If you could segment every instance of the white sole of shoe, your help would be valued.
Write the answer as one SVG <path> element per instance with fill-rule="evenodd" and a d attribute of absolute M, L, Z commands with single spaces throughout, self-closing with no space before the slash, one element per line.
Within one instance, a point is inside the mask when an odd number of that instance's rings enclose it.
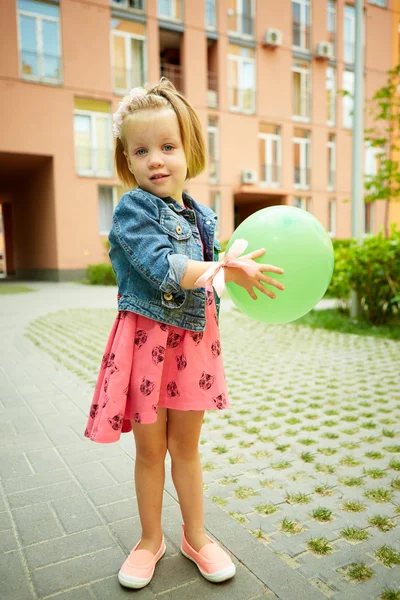
<path fill-rule="evenodd" d="M 119 583 L 125 587 L 135 589 L 139 589 L 145 587 L 150 582 L 154 575 L 155 567 L 160 559 L 163 557 L 166 551 L 166 546 L 164 546 L 164 550 L 155 564 L 153 570 L 151 574 L 148 578 L 140 578 L 126 575 L 120 572 L 118 573 L 118 577 Z"/>
<path fill-rule="evenodd" d="M 193 562 L 197 567 L 204 578 L 211 582 L 217 583 L 222 582 L 233 577 L 236 572 L 236 568 L 233 563 L 229 566 L 223 569 L 212 574 L 209 574 L 202 571 L 196 561 L 192 557 L 185 553 L 181 546 L 181 551 L 184 556 Z"/>

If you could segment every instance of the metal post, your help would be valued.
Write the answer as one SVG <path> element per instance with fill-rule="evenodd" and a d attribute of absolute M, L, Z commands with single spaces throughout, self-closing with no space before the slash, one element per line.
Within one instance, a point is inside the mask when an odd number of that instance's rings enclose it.
<path fill-rule="evenodd" d="M 355 39 L 354 88 L 354 104 L 353 127 L 352 154 L 352 194 L 351 198 L 352 214 L 352 237 L 356 239 L 358 243 L 362 243 L 364 232 L 364 192 L 363 188 L 364 172 L 364 140 L 363 121 L 364 99 L 364 26 L 363 0 L 356 0 L 355 13 L 356 32 Z M 358 317 L 360 314 L 360 304 L 358 296 L 356 292 L 352 291 L 351 302 L 351 317 Z"/>

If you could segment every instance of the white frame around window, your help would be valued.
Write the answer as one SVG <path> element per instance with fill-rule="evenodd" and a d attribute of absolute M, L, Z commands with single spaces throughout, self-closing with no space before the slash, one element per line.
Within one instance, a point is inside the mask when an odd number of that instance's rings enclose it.
<path fill-rule="evenodd" d="M 326 92 L 327 102 L 329 110 L 329 116 L 333 117 L 330 119 L 328 118 L 326 122 L 328 126 L 335 126 L 336 122 L 336 69 L 332 67 L 328 66 L 326 69 Z M 328 93 L 330 90 L 331 92 L 330 106 L 329 104 Z"/>
<path fill-rule="evenodd" d="M 210 199 L 212 198 L 213 202 L 210 202 L 210 207 L 215 206 L 214 211 L 218 217 L 215 230 L 215 236 L 219 236 L 220 232 L 221 212 L 221 195 L 219 190 L 210 190 Z"/>
<path fill-rule="evenodd" d="M 342 109 L 342 123 L 344 128 L 349 129 L 353 128 L 353 117 L 352 113 L 354 109 L 354 86 L 355 82 L 354 77 L 354 72 L 349 70 L 343 70 L 343 83 L 342 87 L 344 91 L 347 91 L 350 95 L 343 96 Z"/>
<path fill-rule="evenodd" d="M 333 46 L 334 56 L 336 53 L 336 41 L 337 29 L 336 18 L 337 20 L 336 13 L 337 13 L 336 8 L 336 0 L 327 0 L 327 29 L 328 33 L 332 35 L 333 41 Z M 333 22 L 333 29 L 329 27 Z"/>
<path fill-rule="evenodd" d="M 293 199 L 293 206 L 303 209 L 312 214 L 312 199 L 307 197 L 303 197 L 295 196 Z"/>
<path fill-rule="evenodd" d="M 371 4 L 375 5 L 382 8 L 387 8 L 387 0 L 368 0 L 368 3 Z"/>
<path fill-rule="evenodd" d="M 183 11 L 182 0 L 163 0 L 169 2 L 169 7 L 173 10 L 169 10 L 167 14 L 162 14 L 160 8 L 162 0 L 157 0 L 157 10 L 158 18 L 166 20 L 176 21 L 180 22 L 183 21 Z M 177 12 L 176 10 L 178 1 L 179 2 L 181 18 L 177 18 Z"/>
<path fill-rule="evenodd" d="M 215 30 L 217 27 L 217 0 L 205 0 L 205 26 L 207 30 Z M 207 17 L 211 16 L 210 21 Z"/>
<path fill-rule="evenodd" d="M 375 204 L 374 202 L 370 203 L 365 203 L 364 201 L 364 236 L 373 234 L 375 226 Z M 368 232 L 366 227 L 367 221 L 367 211 L 368 211 L 370 212 L 369 216 L 370 226 Z"/>
<path fill-rule="evenodd" d="M 331 237 L 335 237 L 336 235 L 337 215 L 336 211 L 337 207 L 336 203 L 336 199 L 332 198 L 328 200 L 328 235 Z"/>
<path fill-rule="evenodd" d="M 112 177 L 113 173 L 112 156 L 112 146 L 111 142 L 112 138 L 111 119 L 111 114 L 106 113 L 76 109 L 74 111 L 74 116 L 83 116 L 90 117 L 91 121 L 90 125 L 91 139 L 91 144 L 90 148 L 91 156 L 91 169 L 80 169 L 77 158 L 75 161 L 77 174 L 81 176 L 100 177 L 105 177 L 107 178 Z M 97 142 L 95 122 L 96 118 L 101 118 L 107 121 L 109 130 L 107 138 L 110 144 L 110 148 L 104 148 L 104 150 L 109 150 L 110 154 L 110 170 L 104 171 L 97 169 Z M 74 143 L 75 151 L 78 149 Z"/>
<path fill-rule="evenodd" d="M 292 12 L 294 2 L 300 6 L 300 38 L 301 38 L 299 47 L 294 44 L 294 40 L 293 31 L 292 32 L 292 45 L 293 49 L 298 50 L 305 52 L 311 52 L 311 33 L 312 20 L 311 5 L 310 0 L 292 0 Z M 310 47 L 307 47 L 307 29 L 308 27 L 309 45 Z M 308 23 L 306 17 L 307 13 L 307 7 L 308 9 Z M 292 23 L 292 30 L 293 30 L 294 23 Z M 293 11 L 292 13 L 292 20 L 293 18 Z"/>
<path fill-rule="evenodd" d="M 99 235 L 108 236 L 112 225 L 111 221 L 109 229 L 102 229 L 100 225 L 101 225 L 100 220 L 100 189 L 112 189 L 112 212 L 118 204 L 118 189 L 114 186 L 110 186 L 102 185 L 98 187 L 98 225 Z"/>
<path fill-rule="evenodd" d="M 312 82 L 311 75 L 311 65 L 306 68 L 300 65 L 305 64 L 298 61 L 295 61 L 292 68 L 293 101 L 292 120 L 300 122 L 309 122 L 311 119 L 311 99 L 312 95 L 311 82 Z M 295 106 L 295 94 L 296 90 L 294 82 L 294 73 L 300 73 L 300 110 L 301 114 L 299 115 L 294 114 Z"/>
<path fill-rule="evenodd" d="M 259 133 L 258 135 L 259 139 L 264 140 L 265 148 L 265 168 L 264 173 L 265 179 L 261 179 L 259 184 L 263 187 L 267 187 L 276 188 L 280 187 L 280 177 L 282 161 L 282 146 L 280 133 Z M 276 144 L 277 161 L 276 168 L 277 166 L 278 177 L 277 181 L 273 181 L 273 166 L 274 164 L 273 159 L 274 153 L 273 145 Z"/>
<path fill-rule="evenodd" d="M 256 93 L 255 88 L 256 82 L 255 63 L 255 59 L 253 58 L 237 55 L 228 54 L 228 69 L 229 103 L 229 109 L 232 111 L 253 114 L 255 111 L 255 95 Z M 241 84 L 244 78 L 244 72 L 243 68 L 245 64 L 251 65 L 253 68 L 253 72 L 252 76 L 253 80 L 251 88 L 243 88 Z M 237 68 L 238 93 L 237 93 L 239 105 L 233 105 L 232 88 L 231 68 Z M 249 89 L 251 90 L 251 107 L 248 109 L 244 107 L 243 94 Z"/>
<path fill-rule="evenodd" d="M 17 8 L 18 20 L 17 18 L 18 32 L 19 60 L 20 77 L 23 79 L 33 81 L 39 81 L 44 83 L 57 84 L 62 82 L 61 42 L 60 21 L 60 17 L 54 17 L 24 10 Z M 20 19 L 20 16 L 35 19 L 36 39 L 36 49 L 38 64 L 38 75 L 31 75 L 23 73 L 22 64 L 22 52 L 24 52 L 22 45 Z M 43 21 L 55 23 L 58 25 L 58 42 L 59 76 L 54 78 L 52 77 L 47 77 L 43 75 L 43 60 L 44 56 L 43 49 Z"/>
<path fill-rule="evenodd" d="M 343 59 L 346 64 L 353 64 L 355 57 L 355 37 L 356 27 L 355 6 L 345 4 L 344 11 L 343 42 Z M 346 39 L 346 21 L 349 21 L 350 39 Z M 351 49 L 351 53 L 347 54 L 349 49 Z"/>
<path fill-rule="evenodd" d="M 294 189 L 310 189 L 310 183 L 307 183 L 307 176 L 309 170 L 309 176 L 311 179 L 311 141 L 309 131 L 308 133 L 308 137 L 293 137 L 293 144 L 298 144 L 300 147 L 299 151 L 300 159 L 300 183 L 294 183 L 293 185 Z M 296 169 L 296 165 L 294 165 L 294 169 Z"/>
<path fill-rule="evenodd" d="M 142 4 L 143 8 L 137 8 L 129 6 L 129 4 L 130 0 L 125 0 L 119 1 L 115 0 L 111 0 L 111 5 L 120 8 L 124 8 L 130 10 L 134 10 L 142 12 L 144 12 L 145 8 L 145 4 L 146 0 L 142 0 Z"/>
<path fill-rule="evenodd" d="M 213 136 L 214 138 L 214 142 L 213 146 L 215 149 L 215 154 L 213 158 L 209 152 L 209 165 L 213 160 L 216 164 L 216 177 L 212 177 L 209 171 L 209 183 L 217 183 L 219 180 L 219 160 L 220 156 L 219 141 L 219 131 L 218 120 L 216 125 L 212 125 L 208 124 L 207 133 L 208 131 L 208 137 Z M 210 146 L 209 149 L 210 151 Z"/>
<path fill-rule="evenodd" d="M 336 137 L 331 133 L 328 137 L 327 145 L 328 157 L 328 176 L 327 187 L 328 191 L 332 191 L 335 189 L 336 177 Z M 330 180 L 332 176 L 333 181 Z"/>
<path fill-rule="evenodd" d="M 120 95 L 124 95 L 132 89 L 132 87 L 138 87 L 133 85 L 132 78 L 132 57 L 129 46 L 132 39 L 137 40 L 142 42 L 143 64 L 143 81 L 141 85 L 143 84 L 147 77 L 147 41 L 146 36 L 143 36 L 119 30 L 111 29 L 111 42 L 112 72 L 112 84 L 114 93 Z M 125 61 L 127 76 L 127 88 L 117 88 L 115 85 L 115 78 L 114 71 L 115 67 L 114 44 L 114 37 L 119 37 L 124 38 Z"/>
<path fill-rule="evenodd" d="M 254 38 L 254 31 L 255 9 L 255 0 L 250 0 L 250 15 L 247 16 L 251 21 L 251 27 L 252 31 L 250 34 L 243 30 L 243 21 L 242 17 L 246 16 L 243 12 L 243 0 L 236 0 L 236 12 L 228 13 L 229 16 L 236 16 L 236 29 L 229 29 L 229 33 L 234 35 L 238 35 L 244 38 L 250 39 Z"/>

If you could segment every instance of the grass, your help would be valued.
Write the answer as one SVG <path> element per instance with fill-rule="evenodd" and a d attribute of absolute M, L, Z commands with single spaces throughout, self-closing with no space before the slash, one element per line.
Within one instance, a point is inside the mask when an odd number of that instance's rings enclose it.
<path fill-rule="evenodd" d="M 377 489 L 365 491 L 364 494 L 366 497 L 378 503 L 382 503 L 391 501 L 393 495 L 391 491 L 383 489 L 384 488 L 375 488 Z"/>
<path fill-rule="evenodd" d="M 362 529 L 358 529 L 354 527 L 348 527 L 340 531 L 340 535 L 349 541 L 359 542 L 369 540 L 370 536 L 368 532 Z"/>
<path fill-rule="evenodd" d="M 374 571 L 363 562 L 359 563 L 353 563 L 348 567 L 347 571 L 347 575 L 351 580 L 355 580 L 361 582 L 371 578 L 375 575 Z"/>
<path fill-rule="evenodd" d="M 300 533 L 304 530 L 303 526 L 296 522 L 290 520 L 285 517 L 282 521 L 280 527 L 281 530 L 286 533 L 293 535 Z"/>
<path fill-rule="evenodd" d="M 380 597 L 376 600 L 400 600 L 400 590 L 397 591 L 392 588 L 390 588 L 386 586 L 382 591 Z"/>
<path fill-rule="evenodd" d="M 328 310 L 313 310 L 293 323 L 293 326 L 304 325 L 313 328 L 320 328 L 342 333 L 349 333 L 364 336 L 369 336 L 385 338 L 396 340 L 400 340 L 400 323 L 399 319 L 395 320 L 389 324 L 376 326 L 367 321 L 360 319 L 351 319 L 348 311 L 343 311 L 336 309 L 330 309 Z"/>
<path fill-rule="evenodd" d="M 367 506 L 364 504 L 358 501 L 347 501 L 343 503 L 343 510 L 347 511 L 348 512 L 361 512 L 365 510 L 367 510 Z"/>
<path fill-rule="evenodd" d="M 386 532 L 392 529 L 396 526 L 388 517 L 385 517 L 380 515 L 376 515 L 373 517 L 368 518 L 368 522 L 383 532 Z"/>
<path fill-rule="evenodd" d="M 38 291 L 38 290 L 25 285 L 17 285 L 11 284 L 13 285 L 5 284 L 0 284 L 0 295 L 4 295 L 19 294 L 34 292 Z"/>
<path fill-rule="evenodd" d="M 322 522 L 326 522 L 332 520 L 332 511 L 324 507 L 318 507 L 311 512 L 310 516 L 316 520 Z"/>
<path fill-rule="evenodd" d="M 236 498 L 241 499 L 247 499 L 259 495 L 259 493 L 255 490 L 252 488 L 243 486 L 235 489 L 234 492 Z"/>
<path fill-rule="evenodd" d="M 258 505 L 254 507 L 257 512 L 261 514 L 268 515 L 275 513 L 278 509 L 277 507 L 276 507 L 272 504 L 264 504 L 262 505 Z"/>
<path fill-rule="evenodd" d="M 375 555 L 385 566 L 390 567 L 400 564 L 400 552 L 396 551 L 395 549 L 390 547 L 391 546 L 384 545 L 375 552 Z"/>
<path fill-rule="evenodd" d="M 312 538 L 307 541 L 307 547 L 313 552 L 320 555 L 325 555 L 329 554 L 333 551 L 333 547 L 329 543 L 327 539 L 323 537 L 318 537 L 316 538 Z"/>

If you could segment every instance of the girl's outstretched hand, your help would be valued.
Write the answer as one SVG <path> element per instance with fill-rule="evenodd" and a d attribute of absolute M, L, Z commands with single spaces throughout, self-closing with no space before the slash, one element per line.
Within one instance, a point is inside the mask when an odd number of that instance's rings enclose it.
<path fill-rule="evenodd" d="M 269 264 L 255 263 L 259 269 L 254 277 L 247 275 L 242 269 L 234 267 L 225 267 L 225 282 L 233 282 L 245 289 L 254 300 L 257 300 L 257 296 L 252 288 L 254 287 L 271 298 L 271 299 L 275 299 L 276 295 L 260 282 L 264 282 L 275 287 L 280 290 L 284 290 L 284 285 L 271 277 L 263 274 L 266 272 L 271 272 L 279 274 L 283 274 L 284 273 L 283 269 Z M 265 253 L 265 249 L 263 248 L 242 256 L 235 260 L 243 260 L 255 262 L 253 259 L 260 257 Z"/>

